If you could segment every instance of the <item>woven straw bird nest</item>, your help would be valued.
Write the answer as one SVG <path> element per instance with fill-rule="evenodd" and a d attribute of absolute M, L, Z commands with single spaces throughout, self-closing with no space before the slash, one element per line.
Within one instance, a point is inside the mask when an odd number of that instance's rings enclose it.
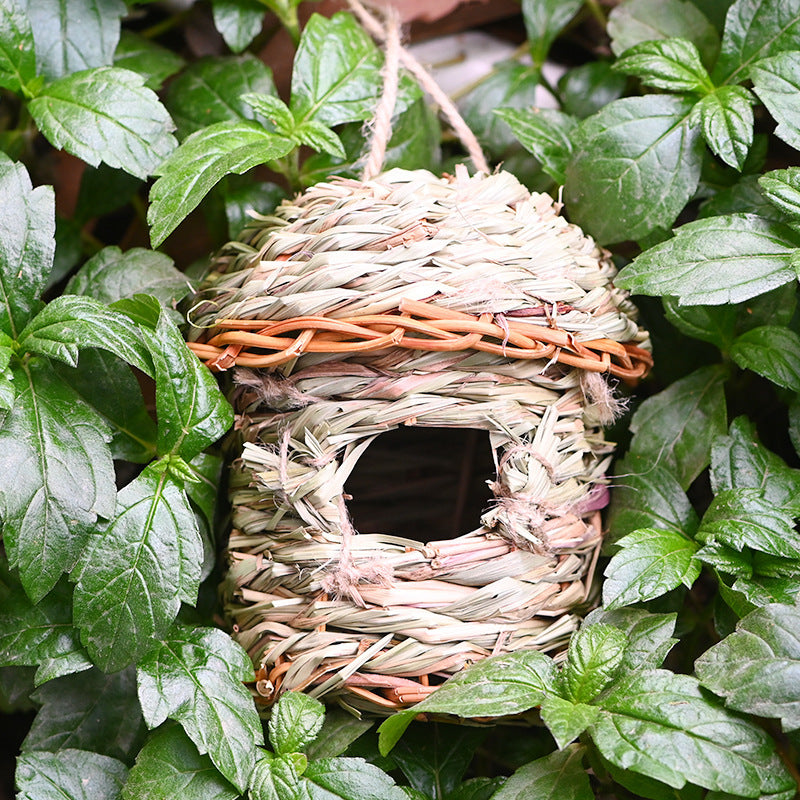
<path fill-rule="evenodd" d="M 578 623 L 576 609 L 585 608 L 601 540 L 600 509 L 608 502 L 604 476 L 612 449 L 600 430 L 616 412 L 610 383 L 640 378 L 651 364 L 647 334 L 635 324 L 635 308 L 612 283 L 615 267 L 593 241 L 559 215 L 552 197 L 530 193 L 508 172 L 470 177 L 461 168 L 451 177 L 395 169 L 368 181 L 336 179 L 315 186 L 253 224 L 218 256 L 212 277 L 193 311 L 193 350 L 216 371 L 235 367 L 233 394 L 242 446 L 231 480 L 233 518 L 225 599 L 236 637 L 258 666 L 256 691 L 269 703 L 283 690 L 298 689 L 357 711 L 384 713 L 422 700 L 451 674 L 492 654 L 531 647 L 557 655 Z M 449 539 L 449 530 L 420 525 L 412 536 L 398 536 L 391 525 L 402 509 L 387 503 L 381 523 L 355 532 L 347 508 L 349 481 L 360 457 L 381 435 L 403 426 L 484 430 L 493 463 L 489 484 L 493 497 L 466 534 Z M 433 506 L 441 489 L 434 470 L 422 474 L 418 503 Z M 412 456 L 441 464 L 448 456 L 431 430 L 430 449 Z M 404 483 L 404 450 L 388 448 L 381 457 L 398 467 Z"/>

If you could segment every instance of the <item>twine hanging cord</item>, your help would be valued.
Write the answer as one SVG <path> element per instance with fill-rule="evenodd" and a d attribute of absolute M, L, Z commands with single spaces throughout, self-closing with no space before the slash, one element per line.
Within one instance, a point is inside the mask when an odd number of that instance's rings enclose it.
<path fill-rule="evenodd" d="M 387 144 L 391 136 L 391 119 L 396 101 L 399 76 L 398 69 L 400 63 L 410 71 L 439 107 L 468 153 L 477 171 L 489 174 L 491 170 L 476 136 L 466 123 L 453 102 L 416 58 L 400 44 L 400 27 L 396 10 L 389 8 L 385 10 L 386 24 L 382 25 L 358 0 L 347 0 L 350 9 L 368 33 L 377 41 L 385 44 L 386 59 L 383 71 L 384 85 L 382 97 L 375 114 L 371 150 L 364 169 L 363 180 L 367 180 L 378 174 L 381 170 Z"/>

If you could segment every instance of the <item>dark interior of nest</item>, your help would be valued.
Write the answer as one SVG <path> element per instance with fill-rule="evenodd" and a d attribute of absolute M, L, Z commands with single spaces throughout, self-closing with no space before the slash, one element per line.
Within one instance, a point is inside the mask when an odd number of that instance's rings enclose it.
<path fill-rule="evenodd" d="M 360 533 L 384 532 L 424 543 L 458 537 L 479 527 L 481 514 L 489 507 L 493 494 L 486 482 L 495 479 L 496 472 L 487 431 L 462 428 L 438 428 L 402 426 L 377 437 L 362 455 L 346 483 L 345 490 L 352 498 L 347 503 L 354 529 Z"/>

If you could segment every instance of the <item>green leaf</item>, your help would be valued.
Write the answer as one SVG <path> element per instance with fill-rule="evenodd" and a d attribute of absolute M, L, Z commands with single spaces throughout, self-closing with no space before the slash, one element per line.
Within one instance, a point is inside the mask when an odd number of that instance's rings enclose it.
<path fill-rule="evenodd" d="M 72 589 L 66 582 L 62 580 L 49 595 L 34 605 L 21 589 L 16 589 L 4 597 L 0 619 L 0 666 L 38 666 L 35 678 L 36 684 L 70 673 L 87 669 L 92 665 L 79 641 L 78 635 L 72 624 Z"/>
<path fill-rule="evenodd" d="M 718 437 L 714 442 L 711 453 L 711 485 L 715 494 L 725 490 L 744 488 L 759 489 L 768 503 L 795 516 L 800 515 L 800 470 L 791 468 L 778 456 L 763 446 L 758 440 L 754 424 L 746 417 L 738 417 L 731 425 L 729 435 Z"/>
<path fill-rule="evenodd" d="M 642 403 L 631 420 L 630 429 L 635 434 L 629 453 L 659 463 L 670 470 L 684 491 L 709 463 L 711 444 L 716 436 L 726 431 L 726 407 L 723 386 L 726 371 L 718 366 L 702 368 L 673 383 L 670 387 Z"/>
<path fill-rule="evenodd" d="M 0 154 L 0 205 L 3 209 L 0 219 L 0 331 L 14 338 L 40 307 L 39 297 L 52 267 L 55 248 L 54 234 L 55 230 L 54 195 L 52 187 L 39 187 L 33 189 L 28 173 L 22 165 L 14 163 Z"/>
<path fill-rule="evenodd" d="M 189 136 L 181 145 L 159 168 L 160 177 L 152 187 L 147 221 L 151 224 L 151 239 L 154 247 L 161 243 L 198 204 L 220 179 L 230 173 L 240 174 L 255 166 L 284 156 L 294 148 L 291 140 L 268 132 L 256 123 L 244 120 L 236 122 L 219 122 Z"/>
<path fill-rule="evenodd" d="M 747 546 L 762 552 L 786 558 L 800 559 L 800 538 L 795 531 L 792 517 L 779 509 L 757 489 L 739 488 L 722 491 L 717 494 L 704 515 L 696 536 L 699 541 L 719 541 L 739 550 Z"/>
<path fill-rule="evenodd" d="M 318 736 L 304 751 L 310 761 L 320 758 L 328 758 L 340 755 L 354 742 L 375 724 L 374 720 L 359 719 L 341 709 L 333 707 L 327 707 L 323 725 Z"/>
<path fill-rule="evenodd" d="M 0 512 L 3 522 L 3 536 L 10 563 L 18 567 L 25 592 L 36 603 L 55 586 L 62 573 L 72 568 L 83 550 L 90 528 L 99 518 L 111 518 L 115 507 L 115 479 L 108 442 L 111 436 L 101 417 L 81 401 L 71 388 L 56 377 L 47 362 L 32 360 L 13 374 L 17 395 L 14 407 L 6 414 L 0 433 Z"/>
<path fill-rule="evenodd" d="M 453 714 L 464 717 L 501 716 L 520 713 L 538 705 L 544 695 L 554 684 L 555 676 L 553 661 L 538 651 L 519 651 L 509 654 L 492 657 L 479 662 L 452 677 L 427 699 L 409 709 L 396 713 L 379 727 L 381 753 L 385 755 L 399 739 L 416 714 L 424 711 Z"/>
<path fill-rule="evenodd" d="M 713 63 L 719 48 L 719 38 L 715 28 L 695 4 L 686 0 L 626 0 L 612 9 L 607 28 L 613 53 L 618 56 L 630 48 L 643 42 L 673 37 L 687 39 L 696 45 L 705 64 Z"/>
<path fill-rule="evenodd" d="M 23 330 L 18 339 L 20 350 L 49 356 L 58 359 L 71 366 L 77 366 L 80 348 L 99 348 L 118 356 L 147 374 L 153 375 L 152 361 L 137 326 L 127 317 L 95 299 L 76 295 L 61 295 L 46 305 Z"/>
<path fill-rule="evenodd" d="M 362 121 L 371 118 L 383 85 L 381 74 L 382 58 L 370 37 L 349 13 L 338 12 L 329 19 L 318 14 L 313 14 L 304 28 L 293 66 L 290 107 L 298 124 L 310 119 L 331 127 L 345 122 Z M 420 92 L 415 82 L 401 81 L 395 113 L 400 113 Z"/>
<path fill-rule="evenodd" d="M 616 543 L 621 549 L 612 559 L 606 569 L 603 590 L 604 605 L 610 609 L 650 600 L 663 595 L 682 584 L 690 588 L 699 575 L 701 566 L 695 557 L 698 546 L 686 537 L 671 531 L 643 529 L 626 536 Z"/>
<path fill-rule="evenodd" d="M 171 307 L 185 296 L 192 288 L 186 277 L 174 267 L 172 259 L 162 253 L 142 248 L 133 248 L 123 253 L 119 248 L 114 246 L 104 248 L 87 261 L 68 283 L 65 292 L 80 295 L 89 295 L 104 303 L 112 303 L 123 298 L 129 298 L 138 293 L 154 295 L 167 308 Z"/>
<path fill-rule="evenodd" d="M 710 541 L 697 551 L 696 555 L 698 559 L 720 571 L 738 577 L 753 577 L 753 551 L 741 552 L 718 541 Z"/>
<path fill-rule="evenodd" d="M 496 792 L 502 787 L 506 780 L 502 775 L 494 778 L 481 777 L 471 778 L 463 782 L 452 792 L 447 796 L 447 800 L 490 800 L 494 797 Z M 424 794 L 420 793 L 419 800 L 428 800 Z M 401 787 L 408 793 L 410 787 Z"/>
<path fill-rule="evenodd" d="M 705 798 L 709 800 L 714 800 L 715 792 L 708 792 L 690 783 L 686 784 L 680 791 L 674 789 L 657 780 L 619 768 L 597 754 L 597 759 L 603 770 L 607 772 L 611 779 L 626 789 L 634 798 L 649 798 L 649 800 L 701 800 Z M 717 794 L 716 800 L 733 800 L 731 796 Z"/>
<path fill-rule="evenodd" d="M 570 69 L 559 79 L 558 86 L 563 111 L 582 119 L 592 115 L 609 103 L 621 97 L 625 90 L 627 82 L 625 76 L 614 72 L 610 63 L 603 61 L 593 61 Z"/>
<path fill-rule="evenodd" d="M 252 800 L 303 800 L 309 797 L 308 791 L 302 791 L 306 787 L 301 785 L 297 769 L 292 756 L 274 756 L 269 753 L 261 753 L 259 758 L 256 762 L 250 779 L 249 796 Z M 325 800 L 330 800 L 328 795 Z"/>
<path fill-rule="evenodd" d="M 788 435 L 796 453 L 800 453 L 800 397 L 797 396 L 790 402 L 788 411 L 789 417 Z"/>
<path fill-rule="evenodd" d="M 544 64 L 553 41 L 574 16 L 583 4 L 583 0 L 522 0 L 522 12 L 528 40 L 528 47 L 535 66 L 540 67 Z"/>
<path fill-rule="evenodd" d="M 694 193 L 699 180 L 702 157 L 702 144 L 696 128 L 689 123 L 693 101 L 675 96 L 650 95 L 645 97 L 625 98 L 611 103 L 580 124 L 573 139 L 574 153 L 566 171 L 565 200 L 572 219 L 603 243 L 640 239 L 657 228 L 670 226 Z"/>
<path fill-rule="evenodd" d="M 142 183 L 136 178 L 121 170 L 116 170 L 102 164 L 98 168 L 86 167 L 82 175 L 75 214 L 75 219 L 83 223 L 93 218 L 109 214 L 124 206 L 132 200 Z"/>
<path fill-rule="evenodd" d="M 0 374 L 0 412 L 8 411 L 13 407 L 16 394 L 13 378 L 10 374 Z M 0 422 L 2 422 L 2 414 L 0 414 Z"/>
<path fill-rule="evenodd" d="M 800 563 L 794 559 L 787 559 L 755 551 L 751 551 L 747 554 L 750 558 L 750 562 L 752 565 L 752 575 L 758 577 L 787 577 L 796 578 L 800 577 Z"/>
<path fill-rule="evenodd" d="M 599 712 L 587 729 L 603 757 L 619 767 L 657 779 L 675 788 L 682 788 L 687 781 L 709 789 L 749 797 L 786 791 L 795 784 L 775 751 L 775 744 L 759 726 L 727 711 L 708 698 L 694 678 L 661 670 L 632 672 L 616 681 L 609 692 L 597 701 Z"/>
<path fill-rule="evenodd" d="M 170 84 L 165 102 L 177 126 L 177 135 L 182 141 L 190 134 L 215 123 L 229 121 L 233 122 L 256 117 L 253 110 L 241 97 L 248 93 L 277 95 L 271 71 L 261 60 L 250 54 L 238 56 L 201 59 L 193 63 Z"/>
<path fill-rule="evenodd" d="M 742 369 L 749 369 L 765 377 L 777 385 L 791 389 L 796 392 L 800 391 L 800 336 L 787 328 L 779 326 L 763 326 L 748 331 L 737 338 L 731 347 L 730 352 L 732 358 Z"/>
<path fill-rule="evenodd" d="M 90 349 L 82 353 L 77 369 L 55 365 L 55 370 L 61 379 L 73 389 L 88 406 L 101 415 L 112 431 L 110 447 L 113 459 L 145 464 L 156 456 L 157 428 L 146 407 L 139 384 L 129 366 L 121 360 L 103 351 Z"/>
<path fill-rule="evenodd" d="M 253 221 L 253 214 L 269 214 L 286 196 L 285 190 L 276 184 L 268 182 L 252 183 L 248 182 L 238 186 L 225 186 L 224 190 L 225 212 L 228 223 L 228 235 L 230 239 L 238 238 L 246 227 Z"/>
<path fill-rule="evenodd" d="M 33 35 L 29 19 L 15 0 L 0 0 L 0 86 L 18 93 L 27 83 L 36 77 L 36 65 Z"/>
<path fill-rule="evenodd" d="M 791 167 L 787 169 L 769 171 L 758 178 L 758 184 L 769 201 L 778 209 L 792 217 L 800 217 L 800 167 Z"/>
<path fill-rule="evenodd" d="M 190 499 L 198 508 L 209 527 L 213 526 L 217 502 L 220 496 L 221 473 L 224 462 L 221 456 L 208 453 L 200 453 L 191 460 L 188 465 L 195 480 L 186 483 L 186 490 Z"/>
<path fill-rule="evenodd" d="M 81 239 L 81 225 L 75 218 L 70 219 L 57 215 L 55 232 L 56 246 L 53 267 L 48 277 L 45 292 L 61 283 L 66 276 L 71 273 L 84 256 L 83 249 L 83 243 Z"/>
<path fill-rule="evenodd" d="M 160 455 L 174 454 L 189 461 L 209 445 L 221 437 L 233 425 L 233 411 L 221 392 L 212 374 L 187 347 L 179 331 L 163 310 L 155 334 L 147 333 L 155 365 L 156 391 L 156 405 L 158 420 L 158 451 Z"/>
<path fill-rule="evenodd" d="M 783 0 L 779 3 L 772 0 L 737 0 L 730 7 L 727 14 L 720 54 L 713 72 L 714 83 L 741 83 L 750 76 L 750 69 L 754 62 L 787 50 L 796 50 L 800 45 L 800 0 Z"/>
<path fill-rule="evenodd" d="M 208 628 L 186 628 L 175 626 L 164 641 L 139 664 L 139 699 L 149 727 L 159 726 L 168 717 L 179 722 L 201 753 L 207 753 L 219 771 L 242 792 L 246 787 L 258 754 L 257 747 L 263 744 L 262 728 L 251 697 L 241 681 L 253 680 L 253 668 L 245 652 L 222 631 Z"/>
<path fill-rule="evenodd" d="M 33 705 L 28 699 L 28 695 L 33 689 L 33 680 L 35 669 L 26 667 L 0 667 L 0 709 L 5 713 L 12 713 L 19 710 L 30 711 L 34 709 Z"/>
<path fill-rule="evenodd" d="M 666 318 L 681 332 L 693 338 L 709 342 L 726 352 L 736 336 L 735 328 L 739 309 L 734 305 L 706 306 L 701 305 L 693 306 L 681 306 L 677 298 L 667 296 L 662 299 Z"/>
<path fill-rule="evenodd" d="M 164 308 L 155 297 L 150 295 L 136 294 L 131 298 L 127 298 L 114 302 L 112 308 L 123 313 L 145 330 L 155 331 L 164 312 Z"/>
<path fill-rule="evenodd" d="M 515 135 L 504 120 L 495 114 L 496 109 L 503 107 L 526 111 L 527 116 L 538 99 L 537 93 L 540 77 L 539 70 L 515 61 L 504 61 L 495 65 L 492 71 L 478 85 L 459 100 L 459 111 L 491 157 L 500 160 L 516 142 Z"/>
<path fill-rule="evenodd" d="M 783 578 L 771 578 L 760 575 L 753 579 L 743 577 L 737 578 L 733 584 L 732 589 L 741 594 L 752 607 L 761 607 L 776 603 L 788 605 L 796 605 L 800 591 L 800 579 L 796 577 L 791 579 Z"/>
<path fill-rule="evenodd" d="M 695 669 L 701 683 L 713 692 L 724 697 L 727 706 L 756 716 L 780 718 L 784 731 L 797 730 L 800 726 L 800 609 L 794 606 L 775 604 L 760 608 L 749 614 L 737 624 L 736 631 L 704 653 L 695 663 Z"/>
<path fill-rule="evenodd" d="M 584 621 L 585 626 L 601 623 L 612 625 L 624 633 L 627 641 L 622 666 L 626 671 L 642 669 L 655 669 L 661 665 L 671 649 L 679 640 L 674 637 L 677 614 L 653 614 L 641 609 L 629 608 L 622 608 L 611 610 L 600 608 L 592 612 Z"/>
<path fill-rule="evenodd" d="M 151 40 L 127 30 L 123 30 L 115 52 L 114 61 L 114 66 L 138 73 L 144 78 L 145 86 L 155 91 L 159 89 L 167 78 L 179 71 L 184 65 L 184 60 L 174 51 L 162 46 Z"/>
<path fill-rule="evenodd" d="M 629 454 L 616 465 L 614 483 L 607 523 L 613 541 L 640 528 L 654 528 L 680 534 L 692 535 L 699 524 L 699 519 L 683 489 L 667 466 L 653 462 L 649 455 L 639 456 Z"/>
<path fill-rule="evenodd" d="M 585 626 L 572 635 L 569 645 L 566 663 L 561 675 L 562 685 L 570 700 L 577 704 L 588 703 L 612 681 L 622 662 L 626 645 L 626 638 L 623 632 L 614 627 L 601 623 Z"/>
<path fill-rule="evenodd" d="M 740 334 L 764 325 L 789 326 L 797 308 L 797 300 L 796 287 L 790 283 L 752 299 L 738 306 L 737 333 Z"/>
<path fill-rule="evenodd" d="M 275 124 L 277 133 L 291 137 L 295 127 L 295 120 L 288 106 L 278 97 L 270 94 L 258 93 L 249 93 L 241 96 L 242 100 L 259 115 Z"/>
<path fill-rule="evenodd" d="M 793 51 L 779 53 L 769 58 L 761 59 L 753 64 L 749 71 L 753 84 L 753 89 L 778 124 L 773 132 L 795 149 L 800 149 L 800 116 L 795 102 L 800 85 L 800 53 Z M 800 41 L 794 47 L 800 49 Z"/>
<path fill-rule="evenodd" d="M 118 800 L 128 772 L 124 764 L 113 758 L 84 750 L 68 749 L 57 753 L 43 752 L 24 752 L 17 760 L 15 779 L 19 791 L 18 800 Z"/>
<path fill-rule="evenodd" d="M 773 206 L 769 202 L 760 189 L 757 175 L 751 174 L 742 176 L 734 183 L 718 190 L 709 198 L 701 203 L 698 215 L 699 219 L 717 216 L 727 216 L 739 213 L 748 213 L 778 222 L 786 222 L 786 217 Z M 758 143 L 760 134 L 756 134 L 753 141 Z M 748 158 L 752 156 L 754 150 L 752 146 Z M 713 169 L 723 169 L 715 163 Z M 712 159 L 707 160 L 711 165 Z"/>
<path fill-rule="evenodd" d="M 74 618 L 81 631 L 82 640 L 96 664 L 106 671 L 121 669 L 151 649 L 155 640 L 163 636 L 177 615 L 181 601 L 192 603 L 196 600 L 202 560 L 202 545 L 194 516 L 183 491 L 164 473 L 150 466 L 119 492 L 118 513 L 107 529 L 92 536 L 84 556 L 73 577 L 77 580 L 74 599 Z"/>
<path fill-rule="evenodd" d="M 384 157 L 383 168 L 387 170 L 396 167 L 408 169 L 428 169 L 434 172 L 440 171 L 441 161 L 441 127 L 436 113 L 428 105 L 422 97 L 414 101 L 392 124 L 392 134 Z"/>
<path fill-rule="evenodd" d="M 564 748 L 580 736 L 599 713 L 596 707 L 584 704 L 577 704 L 556 695 L 550 695 L 545 698 L 541 705 L 541 716 L 560 749 Z"/>
<path fill-rule="evenodd" d="M 61 148 L 94 166 L 102 162 L 143 179 L 150 175 L 175 146 L 177 142 L 170 132 L 174 126 L 167 112 L 153 91 L 144 86 L 144 78 L 134 72 L 116 67 L 105 67 L 74 73 L 47 86 L 29 104 L 29 111 L 43 134 L 57 148 Z"/>
<path fill-rule="evenodd" d="M 265 5 L 257 0 L 213 0 L 212 7 L 214 23 L 228 46 L 233 52 L 238 53 L 245 49 L 261 31 L 266 11 Z"/>
<path fill-rule="evenodd" d="M 571 136 L 578 123 L 573 117 L 556 110 L 534 108 L 526 111 L 510 108 L 499 108 L 494 112 L 507 122 L 512 131 L 526 150 L 532 154 L 541 164 L 544 171 L 559 184 L 564 184 L 567 166 L 572 150 Z"/>
<path fill-rule="evenodd" d="M 686 38 L 668 38 L 642 42 L 623 52 L 613 66 L 614 70 L 637 77 L 645 85 L 674 92 L 706 93 L 714 91 L 714 87 L 706 70 L 702 63 L 696 46 Z"/>
<path fill-rule="evenodd" d="M 108 676 L 96 669 L 51 681 L 38 689 L 31 697 L 41 706 L 22 745 L 23 752 L 36 751 L 60 752 L 69 749 L 86 750 L 115 758 L 130 765 L 144 740 L 146 731 L 136 691 L 135 671 L 129 669 Z"/>
<path fill-rule="evenodd" d="M 562 800 L 591 800 L 595 797 L 590 785 L 588 776 L 582 765 L 584 747 L 573 745 L 562 750 L 537 759 L 516 770 L 493 796 L 491 800 L 528 800 L 534 797 L 538 800 L 548 800 L 553 797 Z"/>
<path fill-rule="evenodd" d="M 42 75 L 49 81 L 89 68 L 111 65 L 120 35 L 120 20 L 127 12 L 125 4 L 120 0 L 70 0 L 69 4 L 61 0 L 18 0 L 27 13 L 33 31 L 38 75 Z"/>
<path fill-rule="evenodd" d="M 328 127 L 314 120 L 307 120 L 293 130 L 292 136 L 299 144 L 308 146 L 319 152 L 323 152 L 342 159 L 347 157 L 342 143 L 338 136 Z"/>
<path fill-rule="evenodd" d="M 697 106 L 704 137 L 711 151 L 727 164 L 741 171 L 744 166 L 753 138 L 753 129 L 754 119 L 752 107 L 755 101 L 751 92 L 741 86 L 722 86 L 715 89 L 701 99 Z"/>
<path fill-rule="evenodd" d="M 123 800 L 165 800 L 169 798 L 180 798 L 184 800 L 235 800 L 239 795 L 239 791 L 223 778 L 207 755 L 202 755 L 178 724 L 166 724 L 154 731 L 139 754 L 130 772 L 122 794 Z"/>
<path fill-rule="evenodd" d="M 308 794 L 312 800 L 406 800 L 406 796 L 388 775 L 377 767 L 360 758 L 332 758 L 318 760 L 309 764 L 303 776 Z"/>
<path fill-rule="evenodd" d="M 391 758 L 407 778 L 411 786 L 432 798 L 449 798 L 460 783 L 474 756 L 476 748 L 486 739 L 487 729 L 434 723 L 421 726 L 413 726 L 392 752 Z"/>
<path fill-rule="evenodd" d="M 615 284 L 634 293 L 677 296 L 681 303 L 714 305 L 744 301 L 797 279 L 796 249 L 800 246 L 800 237 L 788 226 L 749 214 L 734 214 L 695 221 L 677 228 L 675 237 L 647 250 L 621 271 Z"/>
<path fill-rule="evenodd" d="M 285 692 L 273 709 L 269 722 L 269 739 L 276 753 L 280 755 L 304 751 L 307 746 L 316 739 L 324 722 L 325 712 L 323 705 L 316 699 L 298 692 Z"/>

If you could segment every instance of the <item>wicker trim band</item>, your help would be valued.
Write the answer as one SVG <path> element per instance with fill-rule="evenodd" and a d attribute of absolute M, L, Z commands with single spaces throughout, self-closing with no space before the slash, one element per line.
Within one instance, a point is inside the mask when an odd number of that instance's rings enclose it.
<path fill-rule="evenodd" d="M 652 367 L 652 354 L 636 345 L 605 339 L 577 342 L 573 336 L 555 326 L 544 328 L 503 316 L 503 325 L 493 322 L 491 313 L 478 317 L 404 298 L 399 303 L 400 314 L 380 314 L 339 319 L 317 316 L 299 317 L 264 326 L 262 320 L 222 319 L 216 320 L 216 327 L 231 330 L 215 335 L 207 343 L 189 343 L 192 350 L 214 370 L 224 370 L 233 366 L 268 367 L 281 365 L 305 353 L 345 354 L 370 352 L 395 347 L 419 351 L 462 351 L 471 349 L 519 359 L 543 359 L 561 363 L 591 372 L 606 372 L 616 377 L 632 381 L 641 377 Z M 299 331 L 295 338 L 284 338 L 279 335 Z M 258 354 L 262 350 L 278 351 L 268 355 Z"/>

